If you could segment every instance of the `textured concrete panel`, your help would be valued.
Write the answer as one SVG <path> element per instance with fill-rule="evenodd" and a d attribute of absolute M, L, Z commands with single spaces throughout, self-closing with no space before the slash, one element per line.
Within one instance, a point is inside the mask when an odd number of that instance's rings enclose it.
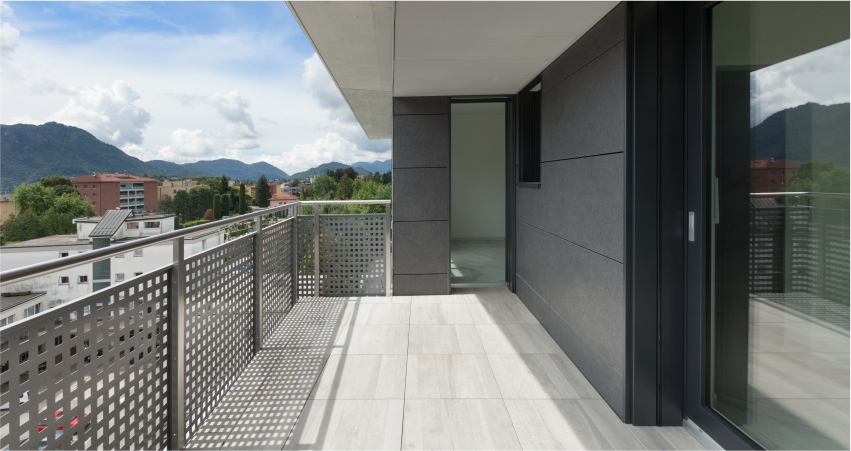
<path fill-rule="evenodd" d="M 393 217 L 395 221 L 449 221 L 449 168 L 393 169 Z"/>
<path fill-rule="evenodd" d="M 585 342 L 568 323 L 551 308 L 522 278 L 517 277 L 517 295 L 583 374 L 608 404 L 623 421 L 624 417 L 624 377 L 598 353 Z"/>
<path fill-rule="evenodd" d="M 449 274 L 443 274 L 405 275 L 394 275 L 393 292 L 394 296 L 425 295 L 449 295 Z"/>
<path fill-rule="evenodd" d="M 541 140 L 541 160 L 546 161 L 625 151 L 625 112 L 626 104 L 625 81 L 625 63 L 624 59 L 625 43 L 621 42 L 601 56 L 546 93 L 542 95 Z"/>
<path fill-rule="evenodd" d="M 445 168 L 449 166 L 450 124 L 448 115 L 405 115 L 393 117 L 393 169 L 402 168 L 435 167 Z"/>
<path fill-rule="evenodd" d="M 395 222 L 393 228 L 393 260 L 394 274 L 414 274 L 449 273 L 449 225 L 447 221 L 428 221 L 426 222 Z"/>
<path fill-rule="evenodd" d="M 550 64 L 542 73 L 542 91 L 545 93 L 553 87 L 564 80 L 612 47 L 625 39 L 626 13 L 626 4 L 623 2 L 618 5 L 588 31 L 576 42 Z"/>
<path fill-rule="evenodd" d="M 450 106 L 448 97 L 440 96 L 431 96 L 427 97 L 396 97 L 393 101 L 393 115 L 424 114 L 439 114 L 448 115 Z"/>
<path fill-rule="evenodd" d="M 623 153 L 543 163 L 540 189 L 517 189 L 517 219 L 617 261 L 623 263 L 624 219 L 624 170 Z"/>
<path fill-rule="evenodd" d="M 517 273 L 548 303 L 550 307 L 572 326 L 577 335 L 619 372 L 623 374 L 625 350 L 625 310 L 623 265 L 523 223 L 517 220 Z"/>

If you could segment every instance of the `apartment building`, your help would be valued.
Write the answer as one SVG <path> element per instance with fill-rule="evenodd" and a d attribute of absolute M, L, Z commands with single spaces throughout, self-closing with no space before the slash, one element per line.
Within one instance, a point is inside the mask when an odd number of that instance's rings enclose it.
<path fill-rule="evenodd" d="M 750 162 L 750 184 L 752 193 L 761 193 L 780 192 L 787 191 L 787 187 L 790 181 L 800 167 L 802 163 L 789 162 L 780 160 L 768 159 L 757 159 Z"/>
<path fill-rule="evenodd" d="M 96 174 L 72 178 L 71 182 L 84 200 L 93 206 L 98 216 L 103 216 L 106 211 L 116 209 L 129 209 L 135 212 L 155 211 L 159 193 L 157 180 L 128 174 L 110 173 L 98 173 Z"/>
<path fill-rule="evenodd" d="M 11 194 L 0 194 L 0 225 L 2 225 L 11 215 L 16 213 L 16 208 L 14 204 L 11 199 Z"/>
<path fill-rule="evenodd" d="M 186 191 L 198 185 L 197 181 L 187 179 L 185 180 L 169 180 L 163 181 L 161 185 L 158 186 L 158 199 L 165 195 L 172 197 L 178 191 Z"/>

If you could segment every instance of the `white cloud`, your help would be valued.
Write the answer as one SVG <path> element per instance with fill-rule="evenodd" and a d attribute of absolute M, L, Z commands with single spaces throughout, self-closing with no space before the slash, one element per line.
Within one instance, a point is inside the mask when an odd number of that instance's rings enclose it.
<path fill-rule="evenodd" d="M 191 131 L 186 129 L 177 129 L 172 134 L 170 144 L 157 150 L 157 158 L 164 159 L 170 161 L 192 162 L 200 160 L 211 159 L 216 156 L 218 147 L 218 137 L 202 131 L 198 130 Z"/>
<path fill-rule="evenodd" d="M 358 161 L 373 161 L 377 159 L 387 159 L 387 154 L 364 149 L 336 132 L 329 132 L 323 137 L 317 139 L 312 143 L 294 145 L 292 150 L 279 155 L 261 155 L 255 158 L 253 162 L 264 161 L 285 170 L 290 174 L 302 171 L 321 164 L 334 161 L 346 163 L 352 163 Z"/>
<path fill-rule="evenodd" d="M 19 43 L 18 39 L 20 35 L 20 31 L 6 22 L 2 22 L 0 25 L 0 50 L 5 54 L 10 52 L 14 52 L 17 48 Z"/>
<path fill-rule="evenodd" d="M 186 106 L 191 106 L 199 104 L 212 107 L 220 118 L 225 120 L 224 130 L 220 132 L 205 133 L 200 130 L 193 132 L 196 136 L 196 140 L 202 139 L 214 147 L 213 153 L 204 157 L 218 156 L 216 150 L 224 150 L 227 158 L 242 159 L 242 151 L 254 149 L 260 147 L 257 141 L 259 134 L 255 127 L 251 114 L 246 111 L 252 103 L 235 90 L 227 93 L 215 92 L 205 96 L 181 94 L 173 95 L 174 99 Z M 172 144 L 168 147 L 176 145 L 173 134 Z"/>
<path fill-rule="evenodd" d="M 83 128 L 102 140 L 120 147 L 129 144 L 141 144 L 143 140 L 142 134 L 151 119 L 150 114 L 144 109 L 134 104 L 141 96 L 125 80 L 117 80 L 107 88 L 97 85 L 90 89 L 84 89 L 74 90 L 67 103 L 58 111 L 50 116 L 51 119 L 64 124 Z"/>
<path fill-rule="evenodd" d="M 751 125 L 757 125 L 773 113 L 810 102 L 826 105 L 849 102 L 849 77 L 851 73 L 849 69 L 849 40 L 841 42 L 764 68 L 751 73 Z"/>

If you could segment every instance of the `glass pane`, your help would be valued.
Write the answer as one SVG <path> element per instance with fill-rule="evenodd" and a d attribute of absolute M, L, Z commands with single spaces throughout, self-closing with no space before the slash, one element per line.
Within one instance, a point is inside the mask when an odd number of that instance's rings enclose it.
<path fill-rule="evenodd" d="M 451 111 L 451 283 L 496 283 L 505 281 L 505 251 L 506 159 L 505 102 L 490 102 L 486 103 L 452 103 Z"/>
<path fill-rule="evenodd" d="M 849 2 L 726 2 L 712 9 L 712 150 L 711 321 L 710 406 L 767 449 L 849 449 L 849 150 Z"/>

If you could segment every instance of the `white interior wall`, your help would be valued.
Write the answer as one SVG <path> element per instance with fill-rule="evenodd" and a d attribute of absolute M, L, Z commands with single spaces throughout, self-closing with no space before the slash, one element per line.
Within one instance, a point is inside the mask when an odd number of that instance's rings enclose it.
<path fill-rule="evenodd" d="M 451 238 L 505 238 L 505 122 L 504 103 L 451 104 Z"/>

